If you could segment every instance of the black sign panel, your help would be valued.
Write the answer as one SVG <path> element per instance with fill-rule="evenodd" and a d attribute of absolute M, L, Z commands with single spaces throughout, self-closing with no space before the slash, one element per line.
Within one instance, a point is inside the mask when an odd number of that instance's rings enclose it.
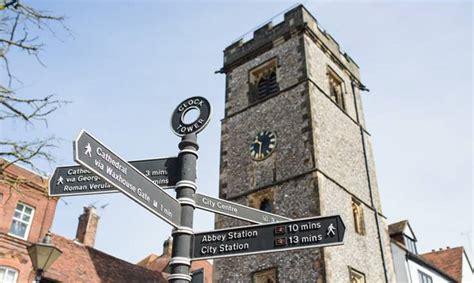
<path fill-rule="evenodd" d="M 57 167 L 50 180 L 49 187 L 49 195 L 54 196 L 63 196 L 84 195 L 119 192 L 113 186 L 89 170 L 81 166 L 66 166 L 62 167 Z M 170 158 L 154 159 L 133 161 L 129 161 L 129 163 L 149 178 L 156 184 L 163 187 L 171 187 L 175 185 L 179 178 L 178 171 L 178 160 L 175 156 Z"/>
<path fill-rule="evenodd" d="M 195 204 L 197 208 L 224 215 L 248 221 L 252 223 L 258 223 L 258 224 L 279 222 L 283 221 L 287 221 L 291 219 L 282 216 L 270 213 L 233 202 L 220 199 L 201 194 L 195 193 Z"/>
<path fill-rule="evenodd" d="M 98 175 L 133 200 L 148 210 L 175 227 L 178 227 L 180 222 L 180 214 L 181 210 L 178 201 L 166 193 L 161 187 L 156 184 L 137 169 L 121 158 L 85 131 L 83 129 L 74 143 L 74 160 Z"/>
<path fill-rule="evenodd" d="M 207 99 L 199 96 L 195 96 L 187 99 L 180 103 L 173 113 L 171 119 L 171 127 L 174 133 L 179 136 L 182 136 L 193 133 L 198 133 L 206 127 L 210 120 L 211 110 L 211 106 Z M 199 113 L 197 118 L 193 121 L 189 122 L 185 122 L 185 117 L 189 112 L 194 110 L 199 112 Z"/>
<path fill-rule="evenodd" d="M 284 251 L 288 250 L 337 245 L 343 244 L 343 240 L 345 227 L 340 216 L 330 216 L 328 217 L 315 217 L 271 224 L 255 225 L 213 231 L 201 233 L 196 233 L 194 237 L 193 256 L 193 260 L 207 259 L 225 257 Z"/>

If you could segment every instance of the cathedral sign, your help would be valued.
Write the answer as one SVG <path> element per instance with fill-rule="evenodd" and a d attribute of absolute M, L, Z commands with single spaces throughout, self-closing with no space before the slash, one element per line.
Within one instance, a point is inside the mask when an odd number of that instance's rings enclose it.
<path fill-rule="evenodd" d="M 50 180 L 49 187 L 49 195 L 54 196 L 62 196 L 85 195 L 105 193 L 111 193 L 118 192 L 118 190 L 93 172 L 81 166 L 64 166 L 56 168 Z M 129 163 L 150 179 L 156 184 L 164 188 L 172 187 L 176 184 L 178 177 L 178 161 L 176 156 L 171 158 L 151 159 L 147 160 L 129 161 Z"/>
<path fill-rule="evenodd" d="M 74 158 L 77 162 L 93 172 L 105 180 L 133 200 L 168 223 L 175 227 L 179 226 L 181 208 L 178 201 L 166 193 L 161 187 L 157 185 L 136 168 L 118 156 L 83 129 L 74 143 Z"/>
<path fill-rule="evenodd" d="M 202 233 L 196 233 L 194 236 L 193 260 L 209 259 L 216 258 L 247 255 L 274 252 L 280 252 L 290 250 L 339 245 L 343 244 L 345 228 L 340 216 L 331 216 L 329 217 L 315 217 L 271 224 L 256 225 L 211 231 Z"/>

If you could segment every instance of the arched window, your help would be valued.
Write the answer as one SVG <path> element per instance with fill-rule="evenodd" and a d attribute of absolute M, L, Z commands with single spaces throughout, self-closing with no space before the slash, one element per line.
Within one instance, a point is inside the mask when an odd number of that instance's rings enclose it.
<path fill-rule="evenodd" d="M 18 273 L 16 270 L 9 267 L 4 266 L 0 266 L 0 282 L 5 283 L 16 283 L 17 281 Z"/>
<path fill-rule="evenodd" d="M 272 212 L 272 205 L 269 199 L 265 198 L 261 201 L 259 209 L 263 211 L 270 212 Z"/>
<path fill-rule="evenodd" d="M 343 85 L 343 81 L 335 72 L 328 68 L 329 93 L 330 98 L 343 110 L 345 110 L 344 92 Z"/>
<path fill-rule="evenodd" d="M 360 203 L 353 199 L 352 202 L 352 209 L 354 220 L 354 222 L 355 232 L 361 235 L 364 235 L 365 233 L 365 226 L 363 212 L 362 208 Z"/>
<path fill-rule="evenodd" d="M 277 272 L 276 268 L 272 268 L 270 269 L 269 269 L 262 271 L 255 272 L 253 275 L 253 282 L 258 283 L 276 283 L 277 281 Z"/>
<path fill-rule="evenodd" d="M 250 82 L 249 101 L 252 103 L 278 92 L 280 88 L 279 87 L 277 79 L 277 60 L 278 59 L 274 58 L 270 60 L 251 70 L 249 76 Z"/>
<path fill-rule="evenodd" d="M 366 283 L 365 274 L 355 270 L 351 268 L 349 268 L 350 272 L 350 282 L 353 283 Z"/>

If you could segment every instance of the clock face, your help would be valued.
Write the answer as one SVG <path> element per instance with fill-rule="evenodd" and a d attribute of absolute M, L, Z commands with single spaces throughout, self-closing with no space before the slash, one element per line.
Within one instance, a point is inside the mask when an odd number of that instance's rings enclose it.
<path fill-rule="evenodd" d="M 275 133 L 270 131 L 262 131 L 256 135 L 252 142 L 250 146 L 250 153 L 253 159 L 259 161 L 264 159 L 271 155 L 274 150 L 276 146 L 277 139 Z"/>

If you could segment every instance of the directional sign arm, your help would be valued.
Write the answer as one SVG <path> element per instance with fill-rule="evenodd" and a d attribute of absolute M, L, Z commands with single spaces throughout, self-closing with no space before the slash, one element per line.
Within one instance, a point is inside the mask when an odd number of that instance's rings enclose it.
<path fill-rule="evenodd" d="M 87 132 L 82 130 L 78 137 L 74 142 L 74 160 L 99 176 L 115 187 L 127 196 L 148 210 L 175 227 L 178 227 L 180 222 L 180 206 L 177 200 L 166 193 L 161 187 L 157 185 L 140 171 L 113 152 Z"/>
<path fill-rule="evenodd" d="M 264 253 L 285 251 L 289 250 L 331 246 L 343 244 L 345 228 L 340 216 L 330 216 L 326 217 L 314 217 L 270 224 L 254 225 L 217 230 L 195 234 L 193 250 L 193 260 L 208 259 Z"/>
<path fill-rule="evenodd" d="M 83 166 L 64 166 L 56 168 L 49 182 L 49 196 L 64 196 L 87 195 L 96 194 L 115 193 L 120 191 L 96 174 Z M 178 161 L 177 157 L 170 157 L 168 158 L 159 158 L 133 161 L 129 161 L 129 163 L 149 178 L 156 184 L 166 189 L 171 188 L 176 184 L 178 176 Z"/>
<path fill-rule="evenodd" d="M 286 221 L 290 220 L 290 218 L 285 217 L 260 210 L 243 205 L 233 202 L 220 199 L 197 193 L 196 192 L 195 197 L 196 207 L 201 209 L 220 214 L 235 218 L 241 219 L 249 222 L 259 224 Z"/>

